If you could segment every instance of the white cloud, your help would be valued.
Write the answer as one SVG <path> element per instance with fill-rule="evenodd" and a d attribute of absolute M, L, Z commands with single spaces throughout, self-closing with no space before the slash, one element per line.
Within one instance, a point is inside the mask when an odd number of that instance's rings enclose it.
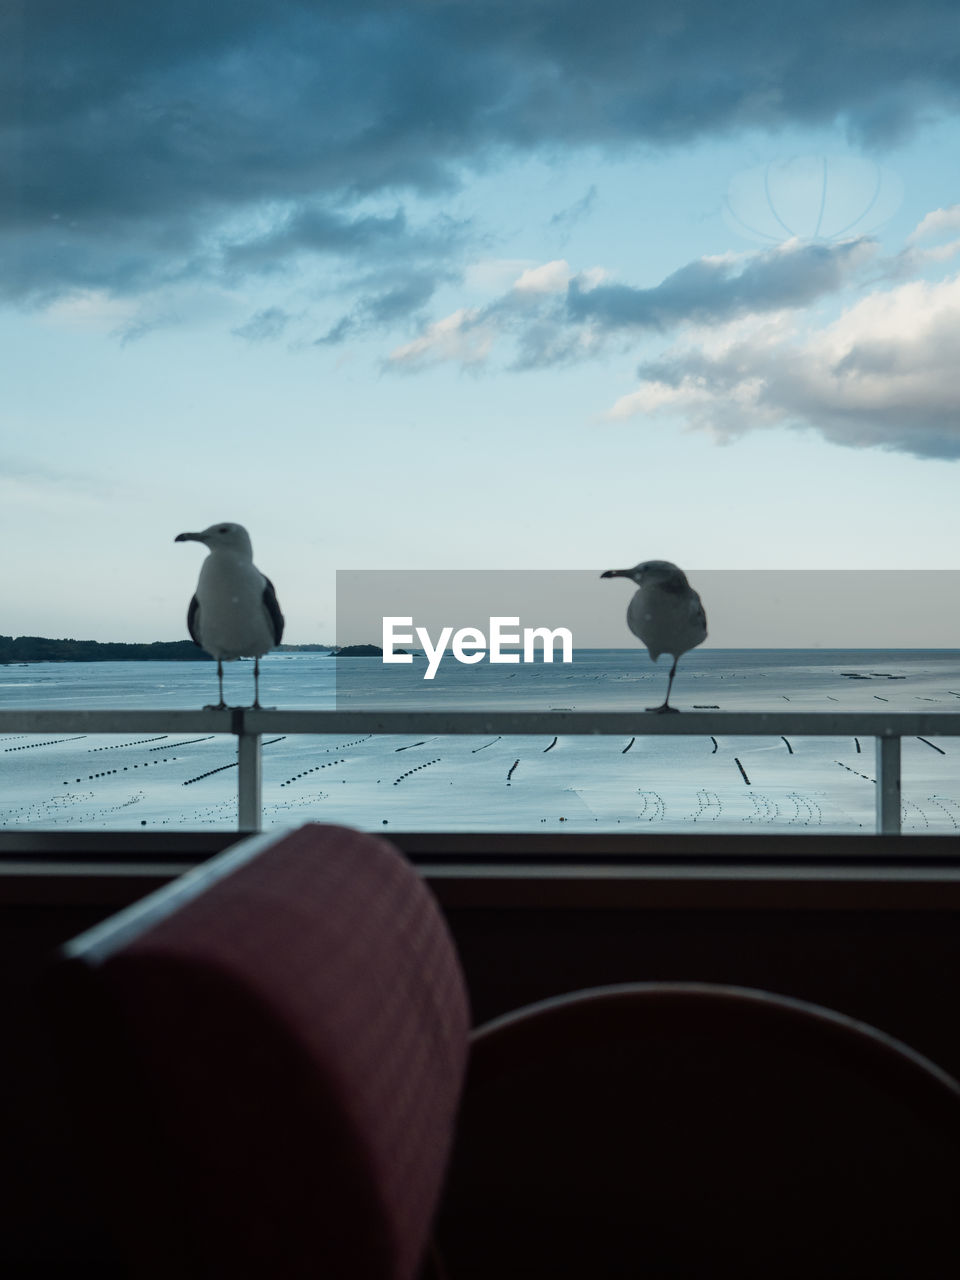
<path fill-rule="evenodd" d="M 906 249 L 893 260 L 893 269 L 890 273 L 892 278 L 902 278 L 921 273 L 928 266 L 941 264 L 955 257 L 960 248 L 960 239 L 956 239 L 943 244 L 923 249 L 911 247 Z"/>
<path fill-rule="evenodd" d="M 566 260 L 560 259 L 526 269 L 513 284 L 514 291 L 518 293 L 543 294 L 556 294 L 565 292 L 574 273 Z"/>
<path fill-rule="evenodd" d="M 939 283 L 916 281 L 867 296 L 822 330 L 807 332 L 757 329 L 711 351 L 699 347 L 676 348 L 660 361 L 641 366 L 642 388 L 617 400 L 607 416 L 619 419 L 664 411 L 681 412 L 690 424 L 727 437 L 770 425 L 800 425 L 815 428 L 830 440 L 846 445 L 879 446 L 922 456 L 960 458 L 960 382 L 956 375 L 957 352 L 960 345 L 960 275 Z"/>
<path fill-rule="evenodd" d="M 913 244 L 918 241 L 953 232 L 960 229 L 960 203 L 935 210 L 927 214 L 910 234 L 907 239 L 907 244 Z"/>
<path fill-rule="evenodd" d="M 534 261 L 527 259 L 482 259 L 468 265 L 464 270 L 463 276 L 465 285 L 468 289 L 483 293 L 500 294 L 510 288 L 520 275 L 536 265 Z"/>
<path fill-rule="evenodd" d="M 611 419 L 622 419 L 674 407 L 687 407 L 694 397 L 695 389 L 690 384 L 674 387 L 658 380 L 649 380 L 638 390 L 620 397 L 605 415 Z"/>
<path fill-rule="evenodd" d="M 452 360 L 467 366 L 476 366 L 488 359 L 496 334 L 495 328 L 484 320 L 482 310 L 462 308 L 428 326 L 419 337 L 393 350 L 388 356 L 388 364 L 395 369 L 413 369 L 441 361 Z"/>

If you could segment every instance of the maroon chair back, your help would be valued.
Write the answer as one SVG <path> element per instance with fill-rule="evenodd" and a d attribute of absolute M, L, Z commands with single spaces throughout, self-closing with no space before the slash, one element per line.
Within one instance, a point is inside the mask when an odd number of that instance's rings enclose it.
<path fill-rule="evenodd" d="M 469 1015 L 460 969 L 444 920 L 420 877 L 388 842 L 344 828 L 310 824 L 287 836 L 249 840 L 70 944 L 49 985 L 64 1058 L 107 1172 L 106 1195 L 135 1274 L 147 1276 L 411 1280 L 422 1262 L 448 1155 L 466 1058 Z"/>
<path fill-rule="evenodd" d="M 877 1030 L 815 1006 L 757 991 L 695 984 L 641 984 L 580 993 L 521 1010 L 484 1027 L 474 1038 L 453 1158 L 438 1226 L 439 1250 L 453 1280 L 559 1280 L 563 1277 L 685 1277 L 944 1276 L 960 1274 L 960 1087 L 935 1066 Z"/>

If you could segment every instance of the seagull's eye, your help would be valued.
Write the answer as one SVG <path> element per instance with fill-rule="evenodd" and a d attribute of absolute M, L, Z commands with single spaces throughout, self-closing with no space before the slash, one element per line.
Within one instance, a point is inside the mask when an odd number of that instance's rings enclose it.
<path fill-rule="evenodd" d="M 229 533 L 230 529 L 229 525 L 225 525 L 218 528 L 218 533 L 225 534 Z"/>

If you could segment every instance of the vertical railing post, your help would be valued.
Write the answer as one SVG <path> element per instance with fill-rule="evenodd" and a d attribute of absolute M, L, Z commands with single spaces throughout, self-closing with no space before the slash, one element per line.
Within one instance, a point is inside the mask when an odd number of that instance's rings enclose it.
<path fill-rule="evenodd" d="M 237 737 L 238 767 L 238 829 L 245 832 L 260 832 L 262 824 L 262 780 L 261 757 L 261 735 L 247 732 L 245 728 L 242 709 L 234 711 L 234 731 Z"/>
<path fill-rule="evenodd" d="M 901 740 L 899 736 L 878 737 L 876 739 L 876 830 L 878 834 L 901 834 Z"/>

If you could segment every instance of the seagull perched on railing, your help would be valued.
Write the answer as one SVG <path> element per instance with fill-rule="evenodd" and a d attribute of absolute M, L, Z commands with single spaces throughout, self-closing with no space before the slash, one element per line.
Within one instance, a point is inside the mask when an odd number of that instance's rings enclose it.
<path fill-rule="evenodd" d="M 217 660 L 219 703 L 207 709 L 223 709 L 226 705 L 223 695 L 223 662 L 246 657 L 254 657 L 255 708 L 259 708 L 259 658 L 281 642 L 284 623 L 272 582 L 254 567 L 251 542 L 246 529 L 237 523 L 220 522 L 201 532 L 186 532 L 178 535 L 174 541 L 196 541 L 208 546 L 209 552 L 202 565 L 196 590 L 188 609 L 187 626 L 193 640 Z"/>
<path fill-rule="evenodd" d="M 707 634 L 706 616 L 698 593 L 691 588 L 683 571 L 672 562 L 650 559 L 629 569 L 611 570 L 602 573 L 601 578 L 625 577 L 633 581 L 639 588 L 632 597 L 627 612 L 628 626 L 647 648 L 653 661 L 657 661 L 662 652 L 670 654 L 674 660 L 670 671 L 666 695 L 662 705 L 645 709 L 659 713 L 674 712 L 678 709 L 668 705 L 671 688 L 680 656 L 703 642 Z"/>

